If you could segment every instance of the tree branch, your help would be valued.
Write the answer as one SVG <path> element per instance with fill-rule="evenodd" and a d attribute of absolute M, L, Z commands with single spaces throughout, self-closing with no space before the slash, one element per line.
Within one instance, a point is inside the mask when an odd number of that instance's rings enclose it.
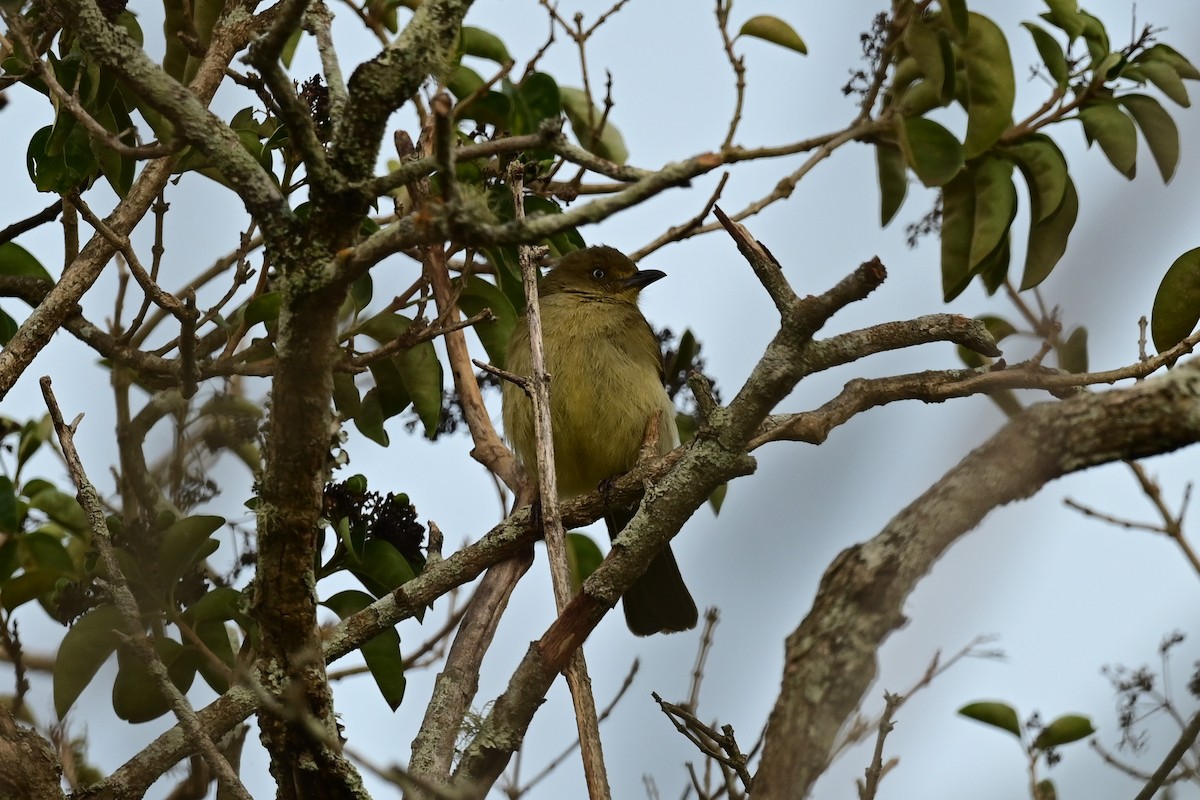
<path fill-rule="evenodd" d="M 810 614 L 788 638 L 782 690 L 770 718 L 762 762 L 755 780 L 756 798 L 804 797 L 824 768 L 840 727 L 857 706 L 876 674 L 876 652 L 886 637 L 904 623 L 902 605 L 920 580 L 951 544 L 978 524 L 994 507 L 1030 496 L 1054 478 L 1108 462 L 1164 453 L 1200 441 L 1200 365 L 1192 363 L 1129 388 L 1033 406 L 969 455 L 869 541 L 844 551 L 826 572 Z"/>
<path fill-rule="evenodd" d="M 88 519 L 94 545 L 107 572 L 113 603 L 120 613 L 125 627 L 125 640 L 133 649 L 153 679 L 157 688 L 167 699 L 191 745 L 198 749 L 227 792 L 240 800 L 252 800 L 239 778 L 201 725 L 196 713 L 183 694 L 173 683 L 167 669 L 143 629 L 140 609 L 122 571 L 110 538 L 104 511 L 95 488 L 87 478 L 73 440 L 74 426 L 66 424 L 53 393 L 50 379 L 44 376 L 39 383 L 70 473 L 78 491 L 77 498 Z"/>
<path fill-rule="evenodd" d="M 69 316 L 73 314 L 80 299 L 91 286 L 112 257 L 115 247 L 103 236 L 96 233 L 73 261 L 60 279 L 0 352 L 0 399 L 4 398 L 27 367 Z M 127 236 L 141 219 L 171 176 L 174 163 L 172 157 L 150 161 L 139 175 L 128 193 L 105 220 L 105 224 L 118 235 Z M 211 101 L 228 65 L 240 45 L 232 30 L 229 35 L 214 36 L 203 61 L 187 93 L 195 103 L 203 105 Z M 89 29 L 101 32 L 101 38 L 128 40 L 124 33 L 116 33 L 89 0 L 72 0 L 75 6 L 86 9 Z M 141 60 L 149 62 L 144 53 L 138 49 Z"/>

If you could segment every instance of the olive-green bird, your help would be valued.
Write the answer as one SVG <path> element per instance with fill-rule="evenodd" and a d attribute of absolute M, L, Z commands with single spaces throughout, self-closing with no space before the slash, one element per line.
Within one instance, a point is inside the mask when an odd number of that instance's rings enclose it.
<path fill-rule="evenodd" d="M 563 499 L 596 489 L 602 482 L 631 470 L 637 462 L 649 419 L 661 411 L 659 450 L 665 453 L 679 444 L 674 407 L 663 386 L 663 364 L 658 340 L 636 304 L 642 289 L 666 275 L 658 270 L 639 270 L 631 260 L 612 247 L 592 247 L 567 254 L 541 281 L 539 293 L 546 366 L 551 376 L 551 414 L 558 488 Z M 622 597 L 629 630 L 640 636 L 693 629 L 698 620 L 697 608 L 683 580 L 669 545 L 653 558 L 646 571 Z M 535 441 L 531 402 L 519 387 L 506 383 L 503 389 L 503 420 L 507 436 L 524 468 L 536 476 Z M 507 369 L 524 376 L 532 372 L 528 328 L 522 319 L 515 328 L 508 347 Z M 620 533 L 636 511 L 636 506 L 614 512 L 605 518 L 611 538 Z"/>

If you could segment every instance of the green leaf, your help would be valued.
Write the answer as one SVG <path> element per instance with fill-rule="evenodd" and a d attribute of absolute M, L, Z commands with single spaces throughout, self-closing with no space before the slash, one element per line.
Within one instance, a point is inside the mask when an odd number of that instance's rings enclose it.
<path fill-rule="evenodd" d="M 442 367 L 432 342 L 427 341 L 394 356 L 404 384 L 419 418 L 423 424 L 427 438 L 431 439 L 435 438 L 442 411 L 443 392 L 442 394 L 443 376 Z"/>
<path fill-rule="evenodd" d="M 378 387 L 371 387 L 363 397 L 360 407 L 353 419 L 356 427 L 364 436 L 380 445 L 385 447 L 389 445 L 390 439 L 384 427 L 385 418 L 382 410 Z"/>
<path fill-rule="evenodd" d="M 193 565 L 216 549 L 220 542 L 209 538 L 226 522 L 222 516 L 202 515 L 182 518 L 170 526 L 163 534 L 160 548 L 157 573 L 164 587 L 170 590 L 174 585 Z"/>
<path fill-rule="evenodd" d="M 948 66 L 943 53 L 943 42 L 944 34 L 941 35 L 918 17 L 911 20 L 904 30 L 903 43 L 909 54 L 915 59 L 925 78 L 937 91 L 940 97 L 947 101 L 953 97 L 954 63 L 952 54 Z M 947 74 L 950 81 L 950 91 L 947 97 L 946 86 Z M 947 50 L 950 43 L 946 40 Z"/>
<path fill-rule="evenodd" d="M 942 247 L 941 252 L 943 291 L 947 302 L 962 292 L 975 274 L 987 272 L 985 283 L 991 291 L 997 276 L 1002 280 L 1008 265 L 1008 233 L 1016 211 L 1016 193 L 1011 176 L 1013 164 L 1005 159 L 986 157 L 971 163 L 943 187 Z"/>
<path fill-rule="evenodd" d="M 575 228 L 570 228 L 565 231 L 551 236 L 547 241 L 551 248 L 552 252 L 560 257 L 577 249 L 582 249 L 586 244 Z M 539 215 L 556 215 L 562 213 L 562 208 L 553 200 L 533 194 L 525 194 L 523 201 L 527 217 L 535 217 Z"/>
<path fill-rule="evenodd" d="M 39 420 L 29 420 L 22 426 L 16 452 L 17 469 L 18 473 L 35 453 L 39 450 L 43 443 L 53 438 L 51 418 L 47 413 Z"/>
<path fill-rule="evenodd" d="M 997 344 L 1018 332 L 1016 327 L 1006 319 L 995 315 L 983 315 L 977 318 L 987 329 Z"/>
<path fill-rule="evenodd" d="M 162 65 L 164 71 L 177 81 L 182 81 L 188 58 L 188 49 L 178 34 L 185 33 L 190 24 L 185 13 L 183 0 L 164 0 L 163 6 L 165 13 L 163 28 L 166 47 Z"/>
<path fill-rule="evenodd" d="M 61 525 L 72 533 L 81 535 L 87 532 L 90 528 L 86 515 L 76 499 L 53 487 L 49 487 L 38 491 L 29 498 L 30 506 L 45 512 L 50 519 Z"/>
<path fill-rule="evenodd" d="M 13 276 L 27 276 L 52 281 L 51 276 L 35 257 L 18 244 L 10 241 L 0 244 L 0 275 Z"/>
<path fill-rule="evenodd" d="M 14 537 L 8 537 L 0 547 L 0 597 L 4 602 L 4 609 L 12 611 L 7 602 L 7 584 L 20 565 L 17 542 Z"/>
<path fill-rule="evenodd" d="M 969 32 L 961 54 L 966 67 L 968 124 L 964 144 L 965 157 L 969 159 L 976 157 L 987 151 L 1010 125 L 1015 93 L 1015 81 L 1008 44 L 1002 30 L 988 18 L 972 11 Z"/>
<path fill-rule="evenodd" d="M 726 497 L 729 483 L 719 484 L 710 495 L 708 499 L 709 504 L 713 511 L 714 516 L 719 514 Z"/>
<path fill-rule="evenodd" d="M 566 536 L 566 548 L 572 588 L 577 594 L 584 580 L 591 575 L 603 560 L 603 555 L 595 541 L 585 534 L 577 532 L 569 532 Z"/>
<path fill-rule="evenodd" d="M 1083 33 L 1085 25 L 1084 19 L 1080 16 L 1077 0 L 1046 0 L 1047 5 L 1051 11 L 1041 16 L 1045 19 L 1066 32 L 1072 41 Z"/>
<path fill-rule="evenodd" d="M 1004 703 L 992 701 L 993 702 L 977 702 L 966 705 L 959 709 L 958 714 L 1009 732 L 1019 739 L 1021 735 L 1021 730 L 1016 711 L 1010 706 Z"/>
<path fill-rule="evenodd" d="M 1078 715 L 1064 715 L 1057 718 L 1041 731 L 1033 743 L 1035 749 L 1044 750 L 1070 743 L 1087 737 L 1094 733 L 1095 729 L 1089 718 Z"/>
<path fill-rule="evenodd" d="M 1164 182 L 1168 183 L 1174 175 L 1180 156 L 1180 141 L 1177 127 L 1170 115 L 1155 98 L 1146 95 L 1128 94 L 1120 97 L 1118 101 L 1128 112 L 1142 132 Z"/>
<path fill-rule="evenodd" d="M 1061 368 L 1066 371 L 1075 374 L 1086 373 L 1088 369 L 1088 352 L 1087 347 L 1088 335 L 1086 327 L 1080 326 L 1071 332 L 1066 341 L 1061 344 L 1057 351 L 1058 360 Z"/>
<path fill-rule="evenodd" d="M 770 42 L 802 54 L 808 53 L 805 43 L 792 27 L 781 19 L 770 15 L 757 15 L 744 22 L 739 31 L 738 36 L 750 36 Z"/>
<path fill-rule="evenodd" d="M 0 533 L 6 534 L 2 538 L 7 541 L 10 535 L 15 534 L 19 531 L 20 517 L 18 513 L 18 503 L 12 480 L 6 475 L 0 475 Z"/>
<path fill-rule="evenodd" d="M 1034 134 L 1002 149 L 1002 154 L 1015 162 L 1025 178 L 1031 201 L 1031 216 L 1034 223 L 1041 222 L 1055 213 L 1062 204 L 1069 179 L 1066 159 L 1053 140 L 1043 134 Z"/>
<path fill-rule="evenodd" d="M 7 345 L 20 327 L 12 317 L 2 310 L 0 310 L 0 346 Z"/>
<path fill-rule="evenodd" d="M 277 291 L 269 291 L 255 297 L 247 304 L 243 319 L 248 328 L 261 322 L 275 322 L 278 318 L 282 303 L 282 295 Z"/>
<path fill-rule="evenodd" d="M 446 81 L 446 89 L 460 101 L 472 94 L 485 84 L 484 79 L 476 72 L 463 64 L 459 64 L 454 67 Z"/>
<path fill-rule="evenodd" d="M 356 312 L 361 313 L 370 303 L 373 297 L 373 281 L 371 273 L 367 272 L 353 282 L 351 286 L 350 299 Z M 364 222 L 369 221 L 374 224 L 369 218 L 365 218 Z M 369 235 L 376 231 L 372 231 L 364 235 Z"/>
<path fill-rule="evenodd" d="M 943 98 L 934 84 L 927 80 L 921 79 L 914 83 L 904 91 L 898 104 L 898 109 L 903 117 L 919 117 L 933 109 L 945 106 L 949 102 Z"/>
<path fill-rule="evenodd" d="M 194 624 L 194 630 L 209 652 L 216 656 L 221 663 L 232 669 L 236 664 L 236 654 L 229 628 L 221 620 L 206 620 Z M 226 672 L 221 670 L 196 648 L 195 659 L 196 668 L 209 686 L 215 691 L 222 694 L 229 689 L 229 680 Z M 195 647 L 189 644 L 189 648 Z"/>
<path fill-rule="evenodd" d="M 559 91 L 563 110 L 570 122 L 577 139 L 586 150 L 619 165 L 626 163 L 629 156 L 622 137 L 610 120 L 606 120 L 604 127 L 596 137 L 590 126 L 599 124 L 603 117 L 603 112 L 592 104 L 589 117 L 589 104 L 586 93 L 579 89 L 559 86 Z"/>
<path fill-rule="evenodd" d="M 1040 800 L 1057 800 L 1058 796 L 1055 784 L 1049 779 L 1043 779 L 1037 783 L 1036 797 Z"/>
<path fill-rule="evenodd" d="M 465 280 L 459 279 L 455 281 L 455 286 L 459 293 L 459 307 L 467 314 L 473 316 L 481 312 L 484 308 L 490 309 L 495 319 L 475 326 L 473 330 L 480 340 L 493 364 L 503 367 L 505 360 L 508 341 L 518 319 L 518 314 L 506 295 L 495 285 L 475 275 L 470 275 Z"/>
<path fill-rule="evenodd" d="M 889 223 L 904 204 L 905 195 L 908 191 L 908 170 L 905 165 L 904 154 L 894 145 L 879 143 L 875 145 L 875 167 L 880 177 L 880 224 L 885 225 Z"/>
<path fill-rule="evenodd" d="M 533 132 L 541 121 L 548 119 L 557 119 L 562 112 L 562 102 L 558 85 L 550 75 L 538 72 L 528 76 L 520 84 L 518 92 L 530 116 L 530 127 L 528 132 Z"/>
<path fill-rule="evenodd" d="M 62 719 L 99 669 L 115 650 L 118 640 L 114 634 L 122 625 L 120 614 L 113 605 L 102 605 L 90 611 L 78 620 L 67 632 L 59 646 L 53 673 L 53 685 L 54 703 L 57 716 Z"/>
<path fill-rule="evenodd" d="M 60 137 L 54 137 L 54 130 L 50 125 L 39 130 L 31 137 L 27 151 L 27 169 L 38 191 L 60 194 L 65 194 L 89 182 L 100 167 L 92 151 L 89 138 L 85 130 L 78 126 L 71 127 L 69 133 Z"/>
<path fill-rule="evenodd" d="M 1063 199 L 1057 210 L 1050 216 L 1038 222 L 1031 224 L 1027 248 L 1026 259 L 1021 285 L 1021 291 L 1038 286 L 1049 274 L 1065 253 L 1069 237 L 1077 218 L 1079 205 L 1078 196 L 1073 183 L 1068 176 Z"/>
<path fill-rule="evenodd" d="M 303 33 L 303 28 L 297 27 L 289 36 L 280 52 L 280 61 L 286 69 L 290 66 Z"/>
<path fill-rule="evenodd" d="M 456 119 L 469 119 L 485 125 L 491 125 L 498 128 L 508 128 L 513 110 L 513 105 L 511 99 L 500 92 L 490 90 L 469 102 L 456 107 L 454 112 Z"/>
<path fill-rule="evenodd" d="M 376 379 L 380 406 L 385 418 L 400 412 L 411 401 L 424 426 L 428 437 L 433 439 L 442 410 L 442 369 L 432 342 L 426 341 L 417 344 L 386 360 L 374 362 L 370 368 Z M 359 330 L 382 345 L 400 338 L 412 324 L 411 320 L 397 314 L 381 314 L 363 323 Z M 394 374 L 399 379 L 399 383 L 392 379 Z"/>
<path fill-rule="evenodd" d="M 1200 71 L 1185 57 L 1168 45 L 1160 43 L 1152 46 L 1145 51 L 1136 59 L 1138 63 L 1159 62 L 1165 63 L 1172 67 L 1181 78 L 1187 80 L 1200 80 Z"/>
<path fill-rule="evenodd" d="M 231 587 L 218 587 L 206 593 L 184 611 L 184 617 L 190 624 L 195 625 L 209 621 L 217 621 L 234 620 L 245 627 L 251 623 L 246 616 L 244 606 L 245 598 L 241 592 Z"/>
<path fill-rule="evenodd" d="M 1002 246 L 1016 212 L 1016 194 L 1012 179 L 1012 163 L 1004 159 L 985 157 L 974 166 L 975 180 L 975 216 L 969 257 L 970 269 L 976 272 L 986 259 L 993 254 Z"/>
<path fill-rule="evenodd" d="M 361 406 L 361 400 L 354 375 L 346 372 L 333 372 L 333 398 L 336 410 L 343 419 L 352 419 L 359 413 Z"/>
<path fill-rule="evenodd" d="M 973 171 L 964 170 L 942 188 L 941 263 L 944 300 L 948 302 L 959 295 L 967 286 L 972 276 L 969 259 L 974 218 L 975 195 Z"/>
<path fill-rule="evenodd" d="M 136 724 L 153 720 L 171 711 L 170 703 L 146 664 L 130 647 L 122 645 L 117 650 L 119 670 L 112 689 L 112 706 L 118 717 L 128 722 Z M 195 652 L 187 650 L 180 643 L 165 637 L 158 637 L 153 642 L 155 650 L 168 671 L 172 684 L 181 692 L 186 693 L 194 680 L 196 669 Z"/>
<path fill-rule="evenodd" d="M 1082 36 L 1089 52 L 1093 68 L 1098 75 L 1106 77 L 1109 65 L 1103 64 L 1111 51 L 1109 39 L 1102 22 L 1093 15 L 1080 9 L 1078 16 L 1083 22 Z"/>
<path fill-rule="evenodd" d="M 394 357 L 376 361 L 369 365 L 369 369 L 375 381 L 375 387 L 367 393 L 377 392 L 377 401 L 384 420 L 389 419 L 400 413 L 412 403 Z"/>
<path fill-rule="evenodd" d="M 366 642 L 361 648 L 364 660 L 385 700 L 394 712 L 403 700 L 406 685 L 403 660 L 400 651 L 400 638 L 394 628 L 389 628 Z M 375 598 L 354 590 L 347 590 L 334 595 L 322 603 L 344 619 L 370 605 Z"/>
<path fill-rule="evenodd" d="M 1136 173 L 1137 138 L 1134 122 L 1115 102 L 1103 101 L 1090 104 L 1080 109 L 1079 116 L 1086 136 L 1089 142 L 1098 142 L 1102 150 L 1113 166 L 1128 179 L 1132 179 Z"/>
<path fill-rule="evenodd" d="M 965 36 L 969 33 L 970 17 L 965 0 L 939 0 L 940 4 L 949 17 L 955 30 L 958 34 L 960 38 Z"/>
<path fill-rule="evenodd" d="M 930 187 L 942 186 L 953 178 L 964 166 L 963 147 L 952 133 L 936 122 L 921 117 L 903 119 L 901 145 L 909 165 L 925 186 Z"/>
<path fill-rule="evenodd" d="M 1159 353 L 1169 349 L 1191 334 L 1200 318 L 1200 247 L 1184 253 L 1176 259 L 1166 273 L 1159 287 L 1152 307 L 1151 322 L 1152 339 Z"/>
<path fill-rule="evenodd" d="M 3 585 L 3 592 L 0 592 L 4 609 L 10 613 L 20 606 L 33 600 L 45 598 L 51 595 L 63 579 L 69 580 L 71 576 L 55 570 L 40 569 L 26 572 L 10 579 Z"/>
<path fill-rule="evenodd" d="M 372 538 L 364 542 L 363 553 L 360 563 L 353 565 L 350 570 L 375 597 L 381 597 L 413 579 L 416 573 L 407 560 L 393 545 L 380 539 Z"/>
<path fill-rule="evenodd" d="M 75 565 L 59 537 L 44 531 L 32 531 L 19 537 L 18 542 L 27 570 L 49 570 L 61 574 L 71 574 L 75 569 Z"/>
<path fill-rule="evenodd" d="M 1063 49 L 1057 40 L 1045 29 L 1031 22 L 1023 22 L 1022 26 L 1028 30 L 1032 37 L 1039 54 L 1051 77 L 1062 90 L 1067 86 L 1069 77 L 1069 69 Z"/>
<path fill-rule="evenodd" d="M 1011 257 L 1011 237 L 1010 232 L 1006 231 L 1000 245 L 979 264 L 975 271 L 979 276 L 988 295 L 994 295 L 997 290 L 1003 286 L 1007 278 Z"/>
<path fill-rule="evenodd" d="M 493 61 L 500 64 L 506 64 L 513 60 L 502 40 L 490 32 L 471 26 L 462 26 L 459 42 L 459 52 L 464 55 L 470 55 Z"/>
<path fill-rule="evenodd" d="M 1156 60 L 1140 61 L 1139 68 L 1141 73 L 1162 92 L 1175 103 L 1185 108 L 1190 106 L 1190 101 L 1187 90 L 1179 74 L 1173 66 L 1165 61 Z"/>

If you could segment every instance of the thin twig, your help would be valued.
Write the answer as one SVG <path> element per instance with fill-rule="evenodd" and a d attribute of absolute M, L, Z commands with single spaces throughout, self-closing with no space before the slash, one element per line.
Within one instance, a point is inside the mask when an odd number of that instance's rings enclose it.
<path fill-rule="evenodd" d="M 530 247 L 518 247 L 526 302 L 525 320 L 528 326 L 531 351 L 530 395 L 532 402 L 542 523 L 557 610 L 560 616 L 576 592 L 572 584 L 564 529 L 560 512 L 554 453 L 550 400 L 550 376 L 546 369 L 538 292 L 538 271 Z M 586 781 L 591 800 L 608 800 L 611 796 L 600 742 L 595 702 L 582 648 L 572 655 L 564 672 L 573 701 Z M 524 218 L 524 189 L 520 162 L 513 162 L 508 171 L 517 222 Z"/>
<path fill-rule="evenodd" d="M 685 707 L 694 714 L 698 708 L 700 689 L 704 674 L 704 668 L 713 643 L 713 635 L 719 619 L 719 613 L 717 607 L 710 607 L 705 614 L 705 623 L 701 635 L 696 658 L 692 673 L 691 685 Z"/>
<path fill-rule="evenodd" d="M 714 760 L 719 764 L 732 770 L 738 777 L 747 791 L 751 791 L 753 780 L 748 768 L 748 757 L 742 753 L 737 743 L 732 726 L 727 724 L 722 726 L 720 732 L 702 722 L 692 713 L 682 706 L 664 701 L 658 693 L 653 692 L 652 696 L 675 727 L 705 755 Z"/>
<path fill-rule="evenodd" d="M 729 34 L 728 27 L 728 20 L 733 0 L 716 0 L 716 18 L 725 54 L 735 77 L 735 104 L 726 136 L 722 144 L 722 149 L 732 146 L 736 132 L 741 120 L 745 97 L 746 83 L 745 77 L 746 73 L 744 59 L 736 54 L 733 49 L 733 41 Z"/>
<path fill-rule="evenodd" d="M 858 787 L 860 800 L 874 800 L 881 780 L 896 762 L 893 758 L 885 764 L 883 760 L 883 752 L 885 739 L 892 730 L 894 726 L 892 719 L 895 712 L 904 701 L 904 697 L 884 691 L 885 707 L 879 721 L 878 730 L 874 752 L 871 764 L 865 769 L 865 779 L 859 782 Z"/>
<path fill-rule="evenodd" d="M 136 653 L 162 693 L 168 700 L 191 743 L 199 750 L 226 790 L 242 800 L 253 800 L 239 778 L 207 732 L 201 726 L 199 719 L 183 694 L 173 683 L 166 667 L 143 630 L 139 606 L 123 574 L 110 538 L 103 508 L 96 490 L 87 477 L 73 439 L 78 419 L 69 426 L 65 422 L 47 376 L 40 379 L 41 389 L 70 472 L 77 489 L 77 498 L 89 521 L 93 543 L 108 574 L 113 604 L 118 610 L 124 623 L 126 640 Z"/>
<path fill-rule="evenodd" d="M 1200 575 L 1200 559 L 1187 540 L 1183 530 L 1183 517 L 1184 513 L 1182 509 L 1178 515 L 1174 515 L 1167 506 L 1158 483 L 1150 478 L 1143 467 L 1138 462 L 1128 462 L 1129 467 L 1134 473 L 1143 491 L 1150 500 L 1163 519 L 1163 532 L 1175 541 L 1194 570 Z"/>
<path fill-rule="evenodd" d="M 0 229 L 0 245 L 11 241 L 20 235 L 56 219 L 63 209 L 63 202 L 61 198 L 44 209 L 24 219 Z"/>
<path fill-rule="evenodd" d="M 1162 762 L 1133 800 L 1151 800 L 1168 779 L 1171 772 L 1200 736 L 1200 712 L 1197 712 L 1188 723 L 1175 743 Z"/>
<path fill-rule="evenodd" d="M 567 759 L 574 750 L 581 745 L 578 736 L 575 741 L 554 758 L 540 771 L 526 783 L 516 790 L 516 795 L 523 795 L 527 793 L 538 783 L 553 772 L 562 763 Z M 609 703 L 600 713 L 598 717 L 598 723 L 603 723 L 610 715 L 631 686 L 640 666 L 639 661 L 635 659 L 617 692 Z"/>
<path fill-rule="evenodd" d="M 77 90 L 69 92 L 59 83 L 52 69 L 40 58 L 33 58 L 30 63 L 33 72 L 44 82 L 53 98 L 85 129 L 88 134 L 119 155 L 136 159 L 146 159 L 163 157 L 171 154 L 173 149 L 162 144 L 139 146 L 126 144 L 120 137 L 129 135 L 130 131 L 111 132 L 85 109 L 79 99 Z M 34 49 L 26 35 L 27 28 L 23 17 L 14 16 L 0 6 L 0 16 L 8 26 L 8 32 L 26 52 L 32 53 Z"/>
<path fill-rule="evenodd" d="M 173 315 L 182 322 L 188 314 L 183 302 L 178 298 L 162 289 L 141 264 L 128 237 L 117 233 L 92 211 L 88 205 L 77 192 L 71 192 L 70 197 L 71 203 L 91 226 L 114 246 L 125 258 L 130 270 L 139 284 L 156 305 Z"/>

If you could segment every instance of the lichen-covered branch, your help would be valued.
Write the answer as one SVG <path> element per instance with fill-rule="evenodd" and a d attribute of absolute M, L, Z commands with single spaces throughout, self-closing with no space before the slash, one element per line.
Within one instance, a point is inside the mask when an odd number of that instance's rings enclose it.
<path fill-rule="evenodd" d="M 1101 464 L 1165 453 L 1200 441 L 1200 365 L 1193 363 L 1128 388 L 1034 405 L 965 458 L 869 541 L 844 551 L 827 570 L 810 613 L 787 640 L 782 689 L 770 718 L 763 756 L 755 781 L 757 799 L 804 797 L 824 768 L 839 729 L 852 713 L 876 675 L 876 652 L 885 639 L 904 623 L 903 603 L 941 555 L 996 507 L 1032 495 L 1053 479 Z"/>

